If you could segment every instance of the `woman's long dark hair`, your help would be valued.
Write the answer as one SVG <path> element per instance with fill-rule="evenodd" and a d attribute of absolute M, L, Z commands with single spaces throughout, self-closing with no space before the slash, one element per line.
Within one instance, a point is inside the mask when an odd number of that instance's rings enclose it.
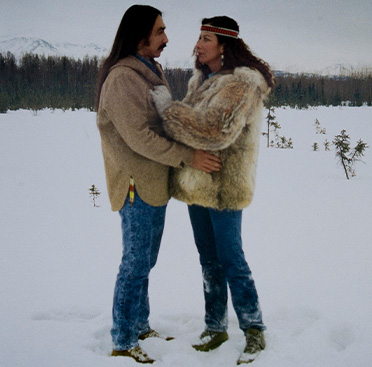
<path fill-rule="evenodd" d="M 133 5 L 124 14 L 116 34 L 110 54 L 103 62 L 100 68 L 97 81 L 96 105 L 96 111 L 98 111 L 99 104 L 102 86 L 107 77 L 111 67 L 117 63 L 121 59 L 130 55 L 136 55 L 138 44 L 144 39 L 147 43 L 158 15 L 162 16 L 162 12 L 155 8 L 147 5 Z"/>
<path fill-rule="evenodd" d="M 239 38 L 237 39 L 216 34 L 219 43 L 224 46 L 224 64 L 222 68 L 224 70 L 234 69 L 235 67 L 242 66 L 246 66 L 257 70 L 262 74 L 270 88 L 273 88 L 275 84 L 275 78 L 268 64 L 261 59 L 255 56 L 243 40 Z M 210 18 L 205 18 L 201 21 L 203 25 L 211 25 L 216 27 L 220 27 L 233 30 L 239 32 L 239 27 L 236 21 L 226 16 L 218 16 Z M 211 73 L 207 65 L 201 64 L 196 58 L 195 67 L 203 72 L 205 75 Z"/>

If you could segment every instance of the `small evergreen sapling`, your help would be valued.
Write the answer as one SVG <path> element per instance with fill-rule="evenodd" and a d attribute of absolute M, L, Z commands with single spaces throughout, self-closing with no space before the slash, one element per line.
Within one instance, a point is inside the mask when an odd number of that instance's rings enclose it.
<path fill-rule="evenodd" d="M 326 129 L 321 127 L 320 123 L 318 119 L 316 119 L 314 123 L 315 128 L 316 130 L 316 134 L 320 134 L 325 135 L 326 133 Z M 313 151 L 317 151 L 319 150 L 319 146 L 318 142 L 314 142 L 313 146 L 312 144 Z M 326 138 L 326 140 L 323 144 L 325 148 L 325 152 L 329 150 L 329 143 Z"/>
<path fill-rule="evenodd" d="M 318 119 L 316 119 L 314 124 L 316 129 L 316 134 L 324 134 L 325 136 L 326 132 L 326 129 L 321 127 L 320 123 Z"/>
<path fill-rule="evenodd" d="M 267 132 L 263 132 L 263 135 L 267 137 L 267 148 L 272 147 L 284 149 L 293 149 L 293 143 L 291 138 L 288 139 L 284 136 L 280 136 L 277 131 L 281 128 L 280 124 L 276 121 L 275 111 L 275 107 L 269 107 L 268 109 L 268 113 L 266 117 L 267 123 Z M 275 134 L 273 139 L 270 142 L 270 132 L 273 132 Z"/>
<path fill-rule="evenodd" d="M 280 136 L 277 134 L 276 133 L 275 138 L 276 143 L 274 146 L 274 141 L 271 142 L 271 146 L 276 148 L 285 149 L 293 149 L 293 145 L 292 138 L 287 139 L 285 136 Z"/>
<path fill-rule="evenodd" d="M 266 117 L 267 123 L 267 132 L 265 132 L 262 134 L 267 136 L 267 146 L 269 149 L 270 145 L 270 132 L 272 128 L 275 133 L 276 131 L 276 130 L 281 128 L 279 124 L 276 120 L 275 112 L 275 108 L 273 107 L 269 107 L 268 109 L 268 113 Z"/>
<path fill-rule="evenodd" d="M 90 195 L 89 193 L 90 198 L 92 198 L 93 205 L 94 207 L 98 207 L 100 206 L 96 204 L 96 201 L 100 194 L 101 194 L 99 190 L 98 190 L 94 184 L 90 187 L 89 191 Z"/>
<path fill-rule="evenodd" d="M 330 149 L 330 142 L 326 139 L 323 144 L 325 149 L 325 151 L 329 151 Z"/>
<path fill-rule="evenodd" d="M 347 179 L 349 179 L 349 173 L 352 177 L 356 176 L 356 172 L 354 166 L 357 161 L 360 161 L 360 158 L 364 155 L 364 151 L 368 148 L 367 144 L 360 139 L 355 147 L 351 150 L 350 143 L 350 138 L 348 134 L 346 134 L 346 130 L 342 130 L 340 134 L 335 136 L 333 143 L 336 149 L 336 157 L 338 157 L 340 162 L 344 169 L 345 173 Z"/>

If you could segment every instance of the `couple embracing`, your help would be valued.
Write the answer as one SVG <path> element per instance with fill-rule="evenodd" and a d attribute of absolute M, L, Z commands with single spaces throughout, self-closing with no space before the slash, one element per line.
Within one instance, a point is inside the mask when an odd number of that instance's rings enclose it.
<path fill-rule="evenodd" d="M 113 211 L 118 211 L 121 219 L 123 254 L 114 289 L 112 339 L 113 345 L 112 356 L 132 357 L 139 363 L 154 363 L 153 359 L 140 347 L 139 341 L 151 337 L 161 337 L 149 324 L 149 309 L 148 284 L 150 271 L 156 263 L 163 231 L 167 204 L 171 196 L 187 204 L 202 270 L 205 302 L 205 328 L 193 346 L 196 351 L 206 352 L 218 347 L 227 340 L 228 315 L 227 310 L 228 286 L 240 327 L 246 338 L 246 345 L 237 363 L 250 363 L 265 348 L 264 325 L 255 284 L 243 251 L 241 234 L 242 210 L 251 203 L 254 190 L 259 140 L 264 101 L 274 86 L 274 77 L 268 65 L 254 55 L 239 36 L 239 27 L 235 20 L 225 16 L 202 19 L 199 39 L 194 49 L 195 69 L 189 83 L 186 97 L 181 101 L 173 101 L 162 68 L 155 60 L 162 52 L 168 41 L 161 12 L 151 6 L 134 5 L 125 12 L 119 27 L 110 53 L 100 68 L 96 106 L 98 127 L 100 132 L 108 192 Z"/>

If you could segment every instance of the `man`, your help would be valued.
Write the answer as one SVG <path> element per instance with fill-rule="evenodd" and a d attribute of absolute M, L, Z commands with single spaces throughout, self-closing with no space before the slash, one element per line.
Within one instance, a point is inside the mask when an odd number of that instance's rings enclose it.
<path fill-rule="evenodd" d="M 133 358 L 140 363 L 151 363 L 155 362 L 140 347 L 138 341 L 151 337 L 159 337 L 158 333 L 150 328 L 149 321 L 148 279 L 150 270 L 156 263 L 164 226 L 166 206 L 169 199 L 168 187 L 169 167 L 181 168 L 188 164 L 209 173 L 220 169 L 221 165 L 219 159 L 200 150 L 195 150 L 167 139 L 163 132 L 160 119 L 149 92 L 157 85 L 168 85 L 161 68 L 153 59 L 159 57 L 168 41 L 161 12 L 150 6 L 134 5 L 126 11 L 119 27 L 110 53 L 100 70 L 96 108 L 97 112 L 97 122 L 101 137 L 107 184 L 112 210 L 120 213 L 123 238 L 123 255 L 115 286 L 113 306 L 113 325 L 111 331 L 113 346 L 112 356 L 125 356 Z"/>

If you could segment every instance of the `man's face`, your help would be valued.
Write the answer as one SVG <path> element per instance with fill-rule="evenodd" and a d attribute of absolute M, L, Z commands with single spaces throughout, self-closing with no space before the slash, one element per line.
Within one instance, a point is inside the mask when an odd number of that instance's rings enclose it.
<path fill-rule="evenodd" d="M 166 45 L 168 41 L 165 31 L 165 26 L 162 17 L 159 15 L 156 20 L 147 44 L 145 44 L 145 40 L 141 41 L 138 47 L 137 53 L 140 55 L 150 59 L 159 57 L 161 53 Z"/>

